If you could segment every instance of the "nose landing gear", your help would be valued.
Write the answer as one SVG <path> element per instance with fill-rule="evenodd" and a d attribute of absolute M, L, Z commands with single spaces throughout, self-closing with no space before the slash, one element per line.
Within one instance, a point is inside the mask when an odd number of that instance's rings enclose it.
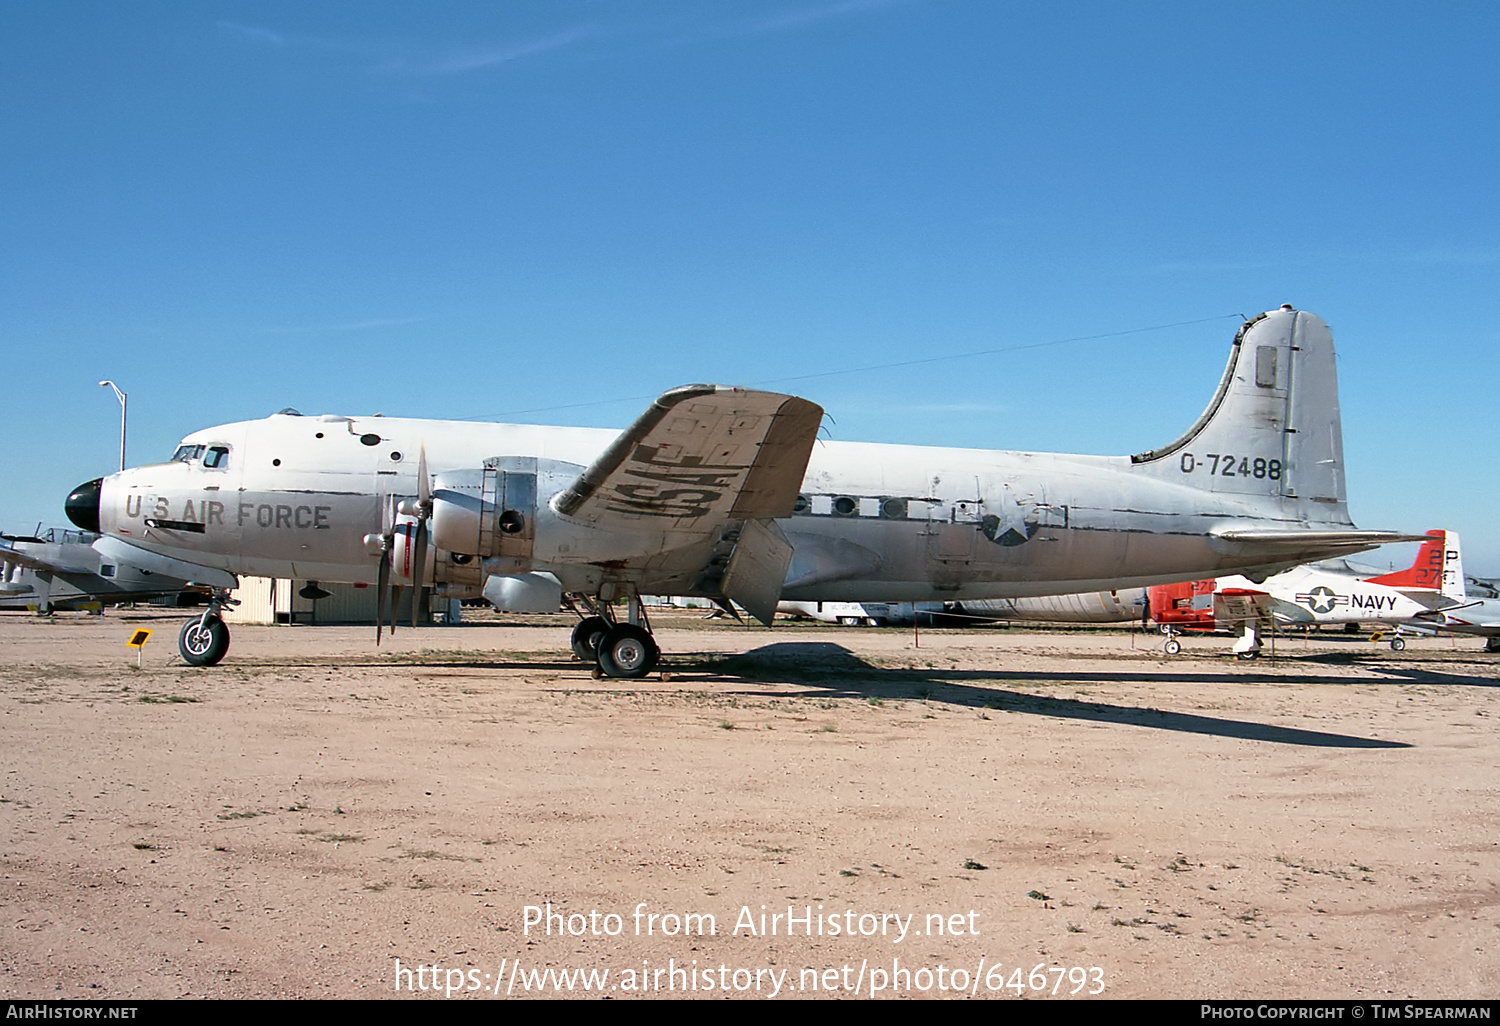
<path fill-rule="evenodd" d="M 215 592 L 212 600 L 202 615 L 186 622 L 179 635 L 179 652 L 186 664 L 194 666 L 213 666 L 220 662 L 227 653 L 230 643 L 230 631 L 221 618 L 222 610 L 228 606 L 237 605 L 238 601 L 230 598 L 228 589 Z"/>

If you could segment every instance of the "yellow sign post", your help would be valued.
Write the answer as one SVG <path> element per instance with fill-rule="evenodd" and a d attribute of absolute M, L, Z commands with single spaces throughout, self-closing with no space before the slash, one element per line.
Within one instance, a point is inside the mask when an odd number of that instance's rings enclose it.
<path fill-rule="evenodd" d="M 126 643 L 127 647 L 136 649 L 138 658 L 138 669 L 141 668 L 142 652 L 144 646 L 151 636 L 153 632 L 149 629 L 142 628 L 135 630 Z"/>

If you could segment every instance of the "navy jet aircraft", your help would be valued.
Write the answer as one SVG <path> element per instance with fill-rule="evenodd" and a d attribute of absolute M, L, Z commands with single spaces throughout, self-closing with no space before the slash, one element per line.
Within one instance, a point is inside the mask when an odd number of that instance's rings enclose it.
<path fill-rule="evenodd" d="M 823 410 L 805 398 L 697 384 L 665 392 L 625 431 L 363 417 L 278 415 L 187 435 L 170 461 L 89 480 L 66 499 L 72 522 L 105 535 L 99 545 L 126 547 L 227 598 L 237 574 L 375 584 L 382 595 L 395 586 L 434 587 L 449 595 L 485 594 L 503 608 L 554 608 L 564 595 L 580 616 L 572 647 L 606 676 L 630 678 L 650 673 L 659 656 L 639 595 L 701 596 L 738 605 L 768 624 L 778 601 L 955 601 L 1105 590 L 1228 573 L 1267 574 L 1312 560 L 1352 553 L 1409 536 L 1355 528 L 1348 515 L 1332 335 L 1318 317 L 1287 307 L 1257 316 L 1238 329 L 1223 378 L 1205 411 L 1178 440 L 1135 456 L 1110 457 L 816 441 Z M 216 603 L 185 627 L 179 645 L 186 661 L 207 666 L 223 657 L 229 638 Z"/>

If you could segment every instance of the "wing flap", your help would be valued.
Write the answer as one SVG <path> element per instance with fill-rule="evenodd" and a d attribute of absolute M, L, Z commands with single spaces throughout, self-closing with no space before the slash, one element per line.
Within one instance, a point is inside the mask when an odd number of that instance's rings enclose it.
<path fill-rule="evenodd" d="M 791 544 L 774 520 L 749 520 L 743 525 L 738 541 L 725 570 L 720 589 L 723 595 L 740 605 L 764 625 L 771 626 L 793 551 Z"/>

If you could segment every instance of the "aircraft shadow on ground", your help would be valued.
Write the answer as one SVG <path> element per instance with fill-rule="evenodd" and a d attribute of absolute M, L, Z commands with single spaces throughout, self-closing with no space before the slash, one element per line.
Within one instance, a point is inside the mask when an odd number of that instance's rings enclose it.
<path fill-rule="evenodd" d="M 1107 683 L 1111 682 L 1228 684 L 1250 682 L 1350 684 L 1349 677 L 1308 674 L 1290 676 L 1251 672 L 1097 672 L 1085 673 L 917 668 L 888 669 L 871 665 L 842 646 L 828 642 L 772 644 L 740 655 L 709 656 L 673 672 L 706 673 L 745 680 L 804 684 L 818 689 L 814 694 L 830 697 L 941 702 L 952 705 L 1311 747 L 1392 749 L 1413 747 L 1406 743 L 1277 726 L 1249 721 L 1030 694 L 976 683 Z M 1471 683 L 1496 684 L 1493 680 L 1473 679 Z"/>
<path fill-rule="evenodd" d="M 880 667 L 868 663 L 843 646 L 828 642 L 781 642 L 740 654 L 686 653 L 665 657 L 660 670 L 686 679 L 801 685 L 816 689 L 805 694 L 826 697 L 940 702 L 951 705 L 1313 747 L 1407 749 L 1409 744 L 1186 713 L 1029 694 L 1004 688 L 1003 684 L 1185 683 L 1211 686 L 1242 683 L 1354 685 L 1432 685 L 1500 687 L 1497 677 L 1450 673 L 1344 654 L 1281 657 L 1298 664 L 1299 673 L 1260 672 L 1236 661 L 1234 670 L 1072 672 Z M 454 659 L 398 654 L 376 661 L 349 659 L 348 666 L 370 665 L 417 670 L 428 676 L 456 670 L 577 671 L 584 667 L 575 659 L 538 660 L 534 655 L 507 656 L 498 652 L 496 658 Z M 1318 665 L 1357 663 L 1383 679 L 1358 679 L 1317 671 Z M 1482 660 L 1459 660 L 1461 665 L 1490 670 L 1492 664 Z M 326 668 L 326 662 L 294 661 L 278 665 Z M 630 680 L 613 682 L 630 689 Z"/>

